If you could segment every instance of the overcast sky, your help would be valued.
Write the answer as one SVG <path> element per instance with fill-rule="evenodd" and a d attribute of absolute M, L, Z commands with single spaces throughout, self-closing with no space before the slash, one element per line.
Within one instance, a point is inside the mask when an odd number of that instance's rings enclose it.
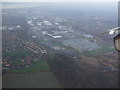
<path fill-rule="evenodd" d="M 120 1 L 120 0 L 2 0 L 2 2 L 116 2 Z"/>

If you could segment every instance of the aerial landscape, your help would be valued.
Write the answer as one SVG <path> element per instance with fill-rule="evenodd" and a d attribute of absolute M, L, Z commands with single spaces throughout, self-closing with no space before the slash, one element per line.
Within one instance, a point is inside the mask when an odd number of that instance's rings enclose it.
<path fill-rule="evenodd" d="M 113 2 L 105 3 L 99 3 L 95 2 L 91 3 L 83 3 L 85 2 L 77 3 L 34 3 L 20 2 L 22 3 L 14 2 L 3 2 L 2 5 L 2 28 L 2 45 L 2 62 L 0 62 L 2 65 L 2 88 L 118 88 L 118 53 L 114 47 L 113 36 L 107 35 L 102 33 L 112 28 L 117 27 L 118 16 L 117 15 L 117 3 L 111 3 Z"/>

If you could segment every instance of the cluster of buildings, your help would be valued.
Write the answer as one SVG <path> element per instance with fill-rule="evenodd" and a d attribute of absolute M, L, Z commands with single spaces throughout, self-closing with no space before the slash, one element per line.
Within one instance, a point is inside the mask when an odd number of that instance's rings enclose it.
<path fill-rule="evenodd" d="M 87 34 L 77 30 L 73 30 L 73 26 L 69 25 L 69 23 L 67 19 L 65 19 L 52 15 L 55 17 L 48 18 L 51 16 L 40 15 L 40 16 L 36 14 L 32 15 L 29 15 L 28 20 L 28 24 L 33 32 L 35 32 L 36 36 L 41 36 L 46 43 L 46 44 L 50 43 L 52 44 L 52 41 L 60 41 L 64 46 L 61 47 L 67 46 L 65 47 L 72 47 L 78 50 L 79 47 L 80 51 L 84 50 L 88 50 L 91 51 L 95 49 L 93 48 L 98 48 L 97 44 L 96 44 L 97 42 L 92 35 Z M 59 45 L 52 45 L 52 47 L 54 47 L 55 50 L 60 50 Z M 89 46 L 84 43 L 88 43 L 91 45 Z M 68 25 L 64 24 L 64 23 L 68 22 Z M 75 42 L 71 40 L 76 39 Z M 50 44 L 49 45 L 49 47 L 51 47 Z M 66 50 L 65 48 L 64 51 Z"/>
<path fill-rule="evenodd" d="M 40 36 L 42 33 L 43 37 L 48 37 L 48 36 L 54 39 L 60 39 L 64 37 L 66 33 L 67 35 L 69 32 L 73 32 L 73 31 L 72 27 L 68 27 L 61 24 L 62 22 L 66 22 L 68 20 L 61 18 L 57 17 L 53 15 L 53 17 L 51 16 L 51 18 L 47 18 L 50 17 L 50 16 L 47 16 L 43 15 L 45 16 L 40 15 L 40 16 L 36 14 L 34 15 L 28 15 L 27 20 L 27 22 L 31 29 L 35 32 L 37 32 L 38 35 L 38 32 Z"/>
<path fill-rule="evenodd" d="M 29 67 L 33 64 L 38 62 L 37 61 L 46 56 L 47 53 L 45 49 L 30 40 L 29 41 L 27 36 L 26 38 L 25 32 L 22 30 L 25 26 L 26 27 L 28 28 L 27 32 L 31 33 L 32 37 L 32 39 L 40 37 L 39 40 L 40 38 L 42 44 L 52 48 L 53 49 L 66 54 L 66 53 L 73 57 L 77 55 L 77 53 L 72 50 L 67 49 L 66 47 L 70 47 L 81 50 L 84 48 L 86 50 L 93 50 L 94 48 L 98 48 L 94 40 L 94 36 L 83 33 L 79 34 L 78 31 L 74 30 L 73 31 L 73 26 L 64 24 L 64 23 L 68 22 L 67 19 L 64 19 L 53 15 L 49 15 L 44 13 L 43 12 L 40 16 L 39 13 L 29 13 L 25 12 L 24 14 L 27 16 L 25 20 L 26 21 L 18 19 L 22 24 L 16 25 L 18 24 L 11 26 L 3 26 L 3 60 L 2 65 L 3 63 L 3 69 L 16 69 L 24 67 Z M 18 55 L 14 55 L 14 56 L 9 54 L 8 56 L 7 53 L 18 53 Z M 52 43 L 52 41 L 57 41 L 61 43 L 55 44 L 57 43 Z M 19 55 L 19 52 L 26 53 L 25 55 L 23 54 Z M 23 25 L 23 22 L 23 21 L 28 24 Z M 86 45 L 83 43 L 87 43 L 87 45 Z M 36 10 L 35 12 L 37 12 Z M 82 40 L 81 38 L 82 36 Z M 88 47 L 89 46 L 91 47 Z"/>
<path fill-rule="evenodd" d="M 34 43 L 31 41 L 24 38 L 26 38 L 24 32 L 20 30 L 22 29 L 17 30 L 15 29 L 11 29 L 13 30 L 3 30 L 3 44 L 2 42 L 3 46 L 3 59 L 2 61 L 3 69 L 18 69 L 24 67 L 29 67 L 33 64 L 35 63 L 42 58 L 45 57 L 45 56 L 47 53 L 45 49 L 40 46 L 39 46 L 35 43 Z"/>

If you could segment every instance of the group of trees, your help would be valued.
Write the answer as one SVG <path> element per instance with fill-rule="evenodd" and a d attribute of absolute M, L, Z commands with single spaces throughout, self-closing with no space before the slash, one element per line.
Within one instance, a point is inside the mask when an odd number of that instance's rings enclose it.
<path fill-rule="evenodd" d="M 49 59 L 47 60 L 50 67 L 50 68 L 59 80 L 61 85 L 66 88 L 99 88 L 97 87 L 101 88 L 104 87 L 102 88 L 109 87 L 117 87 L 117 85 L 116 81 L 113 81 L 114 76 L 113 75 L 111 79 L 111 76 L 106 76 L 109 75 L 103 72 L 100 72 L 99 69 L 90 64 L 80 61 L 80 63 L 81 64 L 77 65 L 74 60 L 69 57 L 66 56 L 61 54 L 56 54 L 53 59 Z"/>

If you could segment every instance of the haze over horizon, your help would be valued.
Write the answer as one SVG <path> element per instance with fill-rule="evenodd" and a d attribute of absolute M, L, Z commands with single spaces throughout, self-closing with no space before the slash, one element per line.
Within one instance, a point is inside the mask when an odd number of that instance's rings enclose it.
<path fill-rule="evenodd" d="M 119 0 L 43 0 L 45 1 L 41 0 L 28 0 L 30 1 L 26 0 L 2 0 L 2 2 L 119 2 Z"/>

